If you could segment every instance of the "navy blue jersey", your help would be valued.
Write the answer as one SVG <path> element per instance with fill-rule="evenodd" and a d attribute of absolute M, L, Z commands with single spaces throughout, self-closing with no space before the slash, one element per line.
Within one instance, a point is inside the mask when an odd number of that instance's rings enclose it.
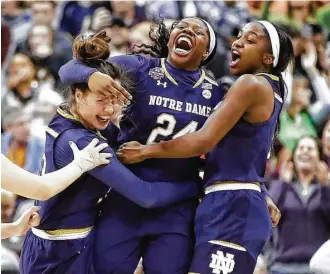
<path fill-rule="evenodd" d="M 127 198 L 141 206 L 147 208 L 160 207 L 186 199 L 190 199 L 197 196 L 198 192 L 198 186 L 193 182 L 170 183 L 166 182 L 155 182 L 151 184 L 140 179 L 120 163 L 116 158 L 112 158 L 111 164 L 100 166 L 83 175 L 75 182 L 65 190 L 50 199 L 46 201 L 37 201 L 37 205 L 42 206 L 39 212 L 41 219 L 41 223 L 39 229 L 47 230 L 63 228 L 67 229 L 72 228 L 83 228 L 93 225 L 100 209 L 100 202 L 111 186 L 112 187 Z M 59 169 L 70 163 L 73 159 L 73 155 L 68 141 L 74 141 L 80 149 L 86 147 L 92 139 L 97 138 L 102 142 L 107 142 L 98 132 L 92 131 L 86 128 L 73 116 L 59 107 L 57 113 L 49 124 L 46 137 L 45 154 L 43 164 L 42 173 L 48 173 Z M 103 151 L 114 154 L 114 151 L 109 147 Z"/>
<path fill-rule="evenodd" d="M 164 59 L 129 55 L 131 56 L 119 56 L 108 59 L 111 62 L 119 64 L 129 71 L 134 78 L 136 82 L 133 94 L 133 102 L 127 110 L 123 119 L 120 124 L 120 132 L 117 140 L 119 145 L 123 143 L 135 140 L 144 144 L 157 142 L 165 140 L 169 140 L 200 129 L 214 108 L 221 100 L 224 94 L 223 90 L 202 68 L 195 71 L 188 71 L 176 68 Z M 127 166 L 135 174 L 145 180 L 152 181 L 162 180 L 172 182 L 176 181 L 199 180 L 198 170 L 199 166 L 199 157 L 185 159 L 150 159 L 138 164 Z M 64 83 L 69 84 L 80 81 L 87 81 L 90 74 L 97 70 L 82 65 L 78 60 L 74 60 L 60 69 L 59 75 Z"/>
<path fill-rule="evenodd" d="M 274 109 L 270 119 L 262 123 L 250 123 L 241 118 L 238 122 L 206 157 L 207 164 L 205 170 L 205 187 L 213 184 L 218 181 L 258 182 L 264 183 L 264 178 L 267 159 L 271 149 L 278 118 L 284 101 L 281 97 L 279 79 L 277 76 L 266 74 L 259 74 L 266 78 L 272 86 L 274 93 Z"/>
<path fill-rule="evenodd" d="M 62 192 L 46 201 L 37 201 L 36 204 L 41 206 L 40 213 L 41 222 L 38 228 L 40 229 L 47 230 L 63 228 L 67 229 L 76 228 L 82 228 L 92 226 L 99 211 L 99 203 L 110 187 L 96 180 L 93 177 L 86 174 L 81 177 L 74 183 Z M 67 115 L 64 111 L 60 111 L 54 116 L 47 129 L 45 149 L 45 153 L 42 165 L 42 174 L 55 171 L 69 164 L 73 159 L 71 149 L 68 144 L 62 145 L 62 137 L 66 131 L 70 131 L 76 138 L 70 141 L 75 141 L 85 135 L 95 137 L 95 133 L 90 132 L 82 126 L 80 122 L 75 119 L 69 119 Z"/>

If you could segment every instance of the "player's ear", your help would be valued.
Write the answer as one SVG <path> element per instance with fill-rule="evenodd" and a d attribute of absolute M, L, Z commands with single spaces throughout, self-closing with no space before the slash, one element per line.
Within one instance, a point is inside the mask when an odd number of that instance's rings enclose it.
<path fill-rule="evenodd" d="M 76 88 L 75 91 L 75 99 L 77 102 L 81 101 L 83 93 L 82 92 L 80 89 Z"/>
<path fill-rule="evenodd" d="M 203 62 L 207 57 L 208 55 L 208 51 L 205 51 L 203 54 L 203 59 L 202 57 Z"/>
<path fill-rule="evenodd" d="M 272 64 L 274 59 L 274 56 L 272 54 L 266 53 L 263 55 L 263 63 L 268 66 Z"/>

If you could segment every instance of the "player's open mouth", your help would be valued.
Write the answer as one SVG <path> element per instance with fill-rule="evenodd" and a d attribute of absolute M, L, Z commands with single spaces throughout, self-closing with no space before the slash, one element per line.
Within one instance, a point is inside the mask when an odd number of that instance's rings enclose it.
<path fill-rule="evenodd" d="M 96 117 L 99 122 L 103 124 L 109 122 L 110 121 L 110 117 L 106 116 L 99 116 L 97 115 Z"/>
<path fill-rule="evenodd" d="M 231 60 L 229 64 L 231 68 L 232 67 L 236 66 L 239 62 L 241 58 L 240 59 L 240 54 L 237 50 L 233 49 L 231 52 Z"/>
<path fill-rule="evenodd" d="M 178 55 L 182 56 L 186 56 L 190 53 L 192 49 L 192 45 L 193 45 L 191 37 L 190 37 L 186 35 L 181 35 L 177 40 L 175 46 L 175 51 Z"/>

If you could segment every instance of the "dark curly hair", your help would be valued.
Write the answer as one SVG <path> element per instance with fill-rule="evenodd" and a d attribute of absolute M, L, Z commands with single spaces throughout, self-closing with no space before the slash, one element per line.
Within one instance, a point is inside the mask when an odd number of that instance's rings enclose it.
<path fill-rule="evenodd" d="M 173 22 L 171 26 L 167 27 L 162 18 L 159 22 L 155 22 L 155 24 L 151 26 L 149 34 L 149 38 L 151 39 L 152 43 L 151 45 L 145 44 L 138 45 L 134 45 L 131 50 L 130 54 L 139 54 L 146 55 L 151 57 L 160 58 L 166 58 L 169 53 L 168 48 L 168 44 L 170 37 L 172 31 L 180 21 Z M 201 66 L 206 64 L 210 60 L 212 59 L 216 51 L 214 49 L 209 57 L 201 62 Z M 184 17 L 187 18 L 194 18 L 200 20 L 205 26 L 207 29 L 207 31 L 210 38 L 210 34 L 208 28 L 204 20 L 198 17 Z"/>

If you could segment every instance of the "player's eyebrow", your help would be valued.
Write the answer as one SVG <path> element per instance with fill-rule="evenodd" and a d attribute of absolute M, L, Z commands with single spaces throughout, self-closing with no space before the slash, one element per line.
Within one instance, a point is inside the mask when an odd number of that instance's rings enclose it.
<path fill-rule="evenodd" d="M 251 33 L 257 36 L 258 39 L 259 37 L 259 36 L 256 32 L 252 31 L 248 31 L 248 33 Z"/>

